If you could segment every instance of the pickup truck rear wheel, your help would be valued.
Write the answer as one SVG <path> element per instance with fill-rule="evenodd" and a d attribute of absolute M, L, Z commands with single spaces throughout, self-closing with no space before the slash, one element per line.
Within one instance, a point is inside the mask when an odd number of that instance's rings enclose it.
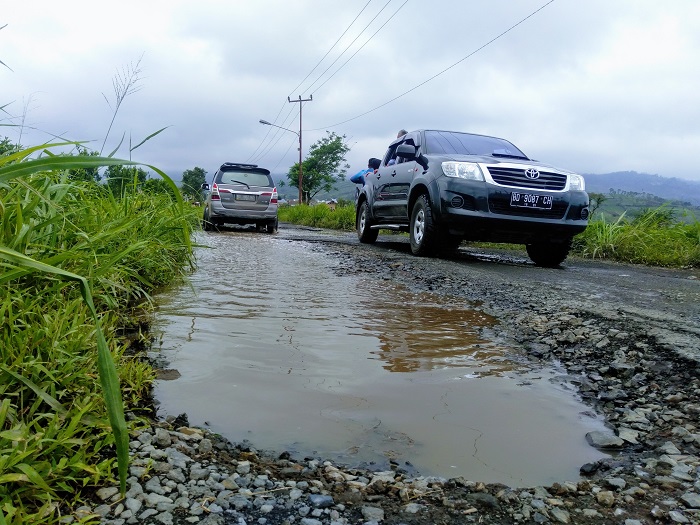
<path fill-rule="evenodd" d="M 356 225 L 358 238 L 361 243 L 372 244 L 378 239 L 379 229 L 371 229 L 371 222 L 369 218 L 369 207 L 367 201 L 363 201 L 358 209 L 356 217 Z"/>
<path fill-rule="evenodd" d="M 526 249 L 529 257 L 538 266 L 555 268 L 559 266 L 567 257 L 571 248 L 572 242 L 570 238 L 562 242 L 547 242 L 527 244 Z"/>
<path fill-rule="evenodd" d="M 437 252 L 438 238 L 438 233 L 429 200 L 427 195 L 424 194 L 419 196 L 414 205 L 411 215 L 411 219 L 409 227 L 411 251 L 415 256 L 433 256 Z"/>

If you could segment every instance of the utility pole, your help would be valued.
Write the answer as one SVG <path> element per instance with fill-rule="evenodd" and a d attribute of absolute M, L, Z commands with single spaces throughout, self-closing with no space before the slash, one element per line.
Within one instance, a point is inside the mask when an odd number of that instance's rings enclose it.
<path fill-rule="evenodd" d="M 297 100 L 291 100 L 288 95 L 288 102 L 293 103 L 300 103 L 299 110 L 299 134 L 298 132 L 299 140 L 299 175 L 298 179 L 299 197 L 299 204 L 303 204 L 303 193 L 302 186 L 303 182 L 302 161 L 302 102 L 312 101 L 312 94 L 309 99 L 302 99 L 300 95 Z"/>

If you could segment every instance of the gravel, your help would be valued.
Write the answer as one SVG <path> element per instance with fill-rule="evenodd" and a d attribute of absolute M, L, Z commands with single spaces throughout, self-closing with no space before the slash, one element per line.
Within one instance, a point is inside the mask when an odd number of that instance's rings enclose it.
<path fill-rule="evenodd" d="M 498 294 L 499 283 L 474 283 L 468 276 L 452 271 L 446 262 L 432 263 L 387 251 L 371 252 L 342 246 L 333 248 L 333 255 L 347 261 L 340 273 L 370 272 L 379 279 L 391 279 L 415 290 L 462 296 L 472 309 L 477 299 L 481 310 L 503 320 L 495 335 L 515 341 L 522 350 L 521 358 L 536 364 L 555 362 L 565 367 L 584 402 L 605 418 L 608 432 L 591 432 L 585 437 L 591 445 L 613 454 L 606 459 L 581 466 L 581 478 L 537 487 L 512 487 L 459 478 L 448 479 L 410 474 L 393 465 L 392 470 L 379 472 L 344 467 L 319 458 L 292 459 L 287 452 L 258 451 L 249 443 L 231 443 L 205 429 L 190 427 L 186 415 L 159 420 L 131 435 L 131 465 L 125 498 L 113 486 L 98 489 L 89 505 L 73 510 L 63 519 L 66 524 L 91 515 L 99 515 L 101 523 L 108 524 L 294 525 L 401 524 L 605 524 L 700 523 L 700 377 L 697 360 L 674 348 L 674 341 L 629 314 L 601 309 L 556 296 L 536 300 L 532 294 Z"/>

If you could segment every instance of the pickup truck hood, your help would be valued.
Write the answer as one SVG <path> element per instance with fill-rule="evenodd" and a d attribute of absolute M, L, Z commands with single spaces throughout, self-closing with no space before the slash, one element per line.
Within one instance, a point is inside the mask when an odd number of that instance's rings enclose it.
<path fill-rule="evenodd" d="M 534 160 L 528 160 L 512 158 L 497 157 L 486 155 L 427 155 L 429 161 L 443 162 L 447 161 L 470 162 L 490 165 L 507 164 L 515 164 L 525 166 L 530 166 L 538 168 L 546 168 L 563 173 L 573 173 L 569 170 L 566 170 Z"/>

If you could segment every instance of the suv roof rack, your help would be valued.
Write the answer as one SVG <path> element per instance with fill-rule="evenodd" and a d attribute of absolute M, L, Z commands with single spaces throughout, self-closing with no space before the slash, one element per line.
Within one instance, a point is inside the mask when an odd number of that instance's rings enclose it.
<path fill-rule="evenodd" d="M 230 162 L 226 162 L 221 165 L 220 169 L 230 168 L 234 167 L 235 168 L 256 168 L 259 166 L 255 164 L 235 163 Z"/>

